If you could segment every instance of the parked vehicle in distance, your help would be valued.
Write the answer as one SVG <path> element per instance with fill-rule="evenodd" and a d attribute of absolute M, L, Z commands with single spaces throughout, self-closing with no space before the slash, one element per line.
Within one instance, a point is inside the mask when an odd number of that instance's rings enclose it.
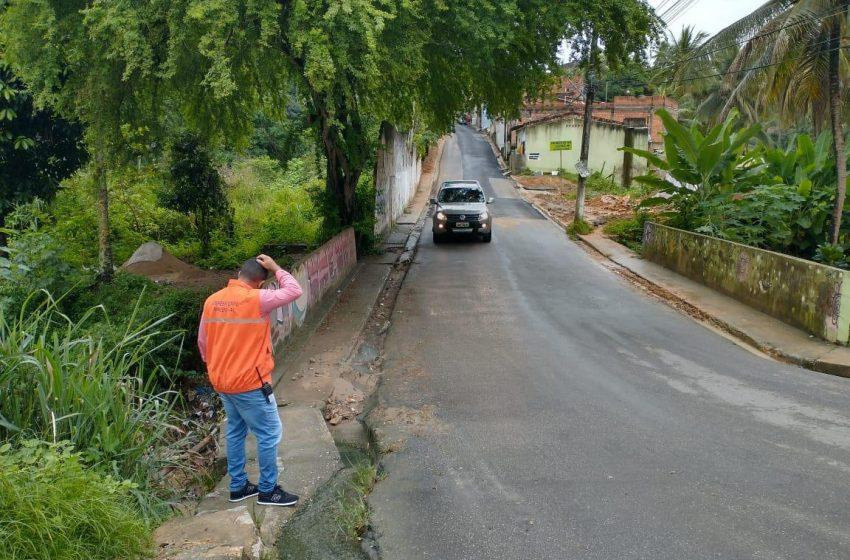
<path fill-rule="evenodd" d="M 492 221 L 487 205 L 493 202 L 493 198 L 487 198 L 480 184 L 473 180 L 458 180 L 443 182 L 436 197 L 430 200 L 435 206 L 432 221 L 432 229 L 434 244 L 440 243 L 449 236 L 462 235 L 479 235 L 484 242 L 490 242 L 492 238 Z"/>

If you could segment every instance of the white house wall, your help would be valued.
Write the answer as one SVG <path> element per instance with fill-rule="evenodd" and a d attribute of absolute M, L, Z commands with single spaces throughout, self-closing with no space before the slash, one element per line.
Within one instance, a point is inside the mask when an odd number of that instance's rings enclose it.
<path fill-rule="evenodd" d="M 548 173 L 555 172 L 561 167 L 569 172 L 575 173 L 580 153 L 582 129 L 582 122 L 580 118 L 572 118 L 558 121 L 530 124 L 520 129 L 517 139 L 519 148 L 525 142 L 524 151 L 516 158 L 516 164 L 520 167 L 525 167 L 532 171 Z M 615 124 L 594 121 L 592 124 L 588 166 L 593 171 L 599 171 L 607 175 L 613 174 L 616 181 L 621 181 L 622 166 L 624 153 L 618 149 L 625 145 L 625 128 Z M 648 133 L 646 129 L 634 129 L 634 147 L 645 150 L 648 145 Z M 549 150 L 550 141 L 573 141 L 573 150 L 560 152 Z M 637 175 L 645 171 L 645 162 L 642 158 L 633 157 L 633 175 Z M 539 154 L 534 160 L 532 154 Z"/>

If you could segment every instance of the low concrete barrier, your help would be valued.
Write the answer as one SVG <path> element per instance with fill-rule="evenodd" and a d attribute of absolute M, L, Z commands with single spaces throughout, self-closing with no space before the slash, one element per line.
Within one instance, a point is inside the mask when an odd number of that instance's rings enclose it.
<path fill-rule="evenodd" d="M 761 311 L 828 341 L 847 344 L 850 334 L 850 272 L 782 254 L 648 222 L 645 226 L 643 244 L 643 256 L 647 259 L 721 292 Z"/>
<path fill-rule="evenodd" d="M 282 345 L 293 331 L 302 325 L 310 308 L 314 307 L 328 291 L 336 287 L 352 270 L 356 264 L 357 260 L 354 229 L 348 228 L 329 240 L 298 263 L 291 272 L 304 290 L 300 298 L 288 305 L 278 309 L 272 317 L 272 341 L 276 350 Z M 276 286 L 276 282 L 271 282 L 270 286 Z"/>

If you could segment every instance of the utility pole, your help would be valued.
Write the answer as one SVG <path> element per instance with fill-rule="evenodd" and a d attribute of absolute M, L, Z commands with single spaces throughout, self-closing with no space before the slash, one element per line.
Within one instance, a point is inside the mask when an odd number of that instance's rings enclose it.
<path fill-rule="evenodd" d="M 596 33 L 594 32 L 591 37 L 588 62 L 585 73 L 585 104 L 583 122 L 582 140 L 579 163 L 577 167 L 579 177 L 576 197 L 575 218 L 576 222 L 585 220 L 584 219 L 586 180 L 590 173 L 588 165 L 593 102 L 594 102 L 596 86 L 593 82 L 593 70 L 595 66 L 597 46 Z"/>

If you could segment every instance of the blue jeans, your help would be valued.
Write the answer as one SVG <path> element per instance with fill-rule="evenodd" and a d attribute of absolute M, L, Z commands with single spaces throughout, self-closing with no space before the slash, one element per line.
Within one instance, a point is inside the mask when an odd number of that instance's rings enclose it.
<path fill-rule="evenodd" d="M 239 491 L 244 487 L 248 480 L 245 470 L 246 457 L 245 452 L 245 440 L 249 429 L 255 435 L 257 442 L 257 453 L 260 475 L 258 484 L 260 492 L 271 492 L 276 485 L 278 476 L 277 455 L 277 447 L 282 437 L 282 428 L 274 395 L 269 397 L 270 402 L 267 402 L 260 389 L 251 391 L 231 394 L 219 393 L 225 409 L 227 421 L 226 430 L 228 474 L 231 476 L 230 491 Z"/>

